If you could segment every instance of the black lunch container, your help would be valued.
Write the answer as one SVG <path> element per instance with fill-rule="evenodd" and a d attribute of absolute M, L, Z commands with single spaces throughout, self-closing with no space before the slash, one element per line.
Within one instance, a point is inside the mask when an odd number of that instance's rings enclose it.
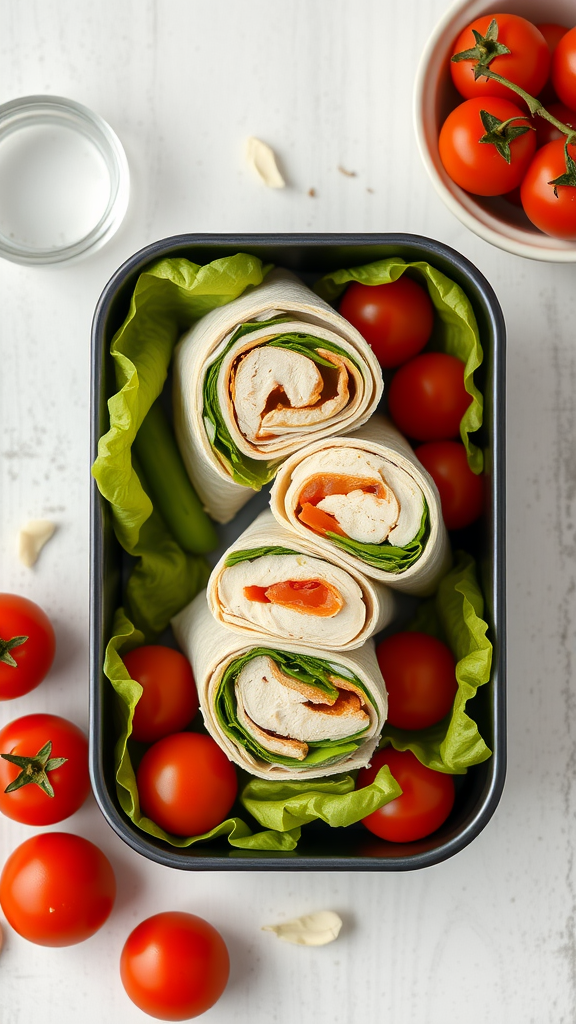
<path fill-rule="evenodd" d="M 178 235 L 150 244 L 125 262 L 106 285 L 95 311 L 92 333 L 92 367 L 91 454 L 96 458 L 98 438 L 108 430 L 107 400 L 116 389 L 109 349 L 112 336 L 124 320 L 138 275 L 158 258 L 183 257 L 201 264 L 240 252 L 251 253 L 266 262 L 291 269 L 309 284 L 326 272 L 393 256 L 428 262 L 457 282 L 468 295 L 477 317 L 485 360 L 474 378 L 484 394 L 484 422 L 478 442 L 485 450 L 486 510 L 473 542 L 485 600 L 485 613 L 494 650 L 491 678 L 467 707 L 494 755 L 456 779 L 456 801 L 451 815 L 440 829 L 426 839 L 406 844 L 389 843 L 372 836 L 362 824 L 336 829 L 319 822 L 305 826 L 295 852 L 234 850 L 224 840 L 178 849 L 141 831 L 124 814 L 117 801 L 114 769 L 113 689 L 101 671 L 115 609 L 121 604 L 121 584 L 128 560 L 114 536 L 109 511 L 92 480 L 91 502 L 90 721 L 90 769 L 95 796 L 108 823 L 135 851 L 163 865 L 187 870 L 405 870 L 426 867 L 447 859 L 470 843 L 486 825 L 498 804 L 506 773 L 505 685 L 505 326 L 499 302 L 485 278 L 466 258 L 442 243 L 413 234 L 384 234 Z"/>

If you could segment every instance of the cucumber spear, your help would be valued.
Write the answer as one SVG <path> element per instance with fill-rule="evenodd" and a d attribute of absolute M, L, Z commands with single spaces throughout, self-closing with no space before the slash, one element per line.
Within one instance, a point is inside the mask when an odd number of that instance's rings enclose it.
<path fill-rule="evenodd" d="M 214 524 L 205 511 L 189 479 L 170 424 L 158 400 L 152 406 L 139 429 L 133 446 L 144 473 L 151 499 L 178 543 L 185 551 L 195 554 L 205 554 L 215 549 L 219 542 Z"/>

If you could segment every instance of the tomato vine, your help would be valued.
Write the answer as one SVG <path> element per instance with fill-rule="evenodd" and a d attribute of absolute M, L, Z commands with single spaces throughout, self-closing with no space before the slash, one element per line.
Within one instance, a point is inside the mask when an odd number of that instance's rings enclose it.
<path fill-rule="evenodd" d="M 524 89 L 491 69 L 489 65 L 495 57 L 512 53 L 507 46 L 498 41 L 498 23 L 494 17 L 484 35 L 472 28 L 476 46 L 452 55 L 451 62 L 476 61 L 473 67 L 474 79 L 484 78 L 492 80 L 513 91 L 525 101 L 532 115 L 536 114 L 546 119 L 566 136 L 564 149 L 566 166 L 565 172 L 548 183 L 554 187 L 554 193 L 558 198 L 558 185 L 576 187 L 576 165 L 568 150 L 568 146 L 576 142 L 576 130 L 571 126 L 565 124 L 548 111 L 539 99 L 531 95 Z M 493 124 L 489 127 L 482 119 L 488 133 L 479 141 L 494 144 L 501 156 L 509 162 L 509 147 L 505 144 L 513 138 L 508 122 Z M 511 129 L 516 135 L 529 129 Z"/>

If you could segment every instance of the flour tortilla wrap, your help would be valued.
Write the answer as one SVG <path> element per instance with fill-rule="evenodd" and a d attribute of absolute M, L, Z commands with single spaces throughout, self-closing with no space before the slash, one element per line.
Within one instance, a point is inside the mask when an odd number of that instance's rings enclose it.
<path fill-rule="evenodd" d="M 439 494 L 433 480 L 422 466 L 408 443 L 385 417 L 376 416 L 352 435 L 313 443 L 287 459 L 277 475 L 271 494 L 271 509 L 278 522 L 301 537 L 313 538 L 319 552 L 332 556 L 336 550 L 346 564 L 393 588 L 421 596 L 433 593 L 451 562 L 448 537 L 442 517 Z M 333 492 L 319 500 L 319 482 L 322 477 L 326 482 L 321 485 Z"/>
<path fill-rule="evenodd" d="M 230 759 L 250 773 L 263 779 L 296 780 L 318 778 L 356 769 L 367 764 L 377 744 L 387 713 L 387 695 L 371 639 L 354 652 L 311 651 L 299 644 L 255 644 L 220 625 L 209 612 L 205 591 L 172 620 L 176 640 L 191 662 L 206 728 Z"/>
<path fill-rule="evenodd" d="M 177 439 L 188 473 L 208 512 L 219 522 L 228 522 L 262 485 L 272 479 L 280 463 L 306 441 L 354 430 L 367 420 L 376 407 L 383 391 L 381 369 L 372 351 L 357 330 L 288 271 L 277 269 L 268 274 L 264 282 L 235 300 L 206 314 L 180 341 L 174 356 L 174 420 Z"/>
<path fill-rule="evenodd" d="M 337 550 L 328 558 L 319 556 L 315 539 L 299 537 L 279 525 L 270 511 L 263 511 L 224 554 L 212 572 L 207 587 L 208 606 L 217 621 L 255 643 L 296 642 L 303 646 L 335 651 L 358 648 L 373 634 L 388 625 L 394 614 L 394 595 L 387 587 L 369 580 L 354 568 L 347 565 Z M 314 601 L 313 605 L 303 603 L 307 595 Z M 286 581 L 296 584 L 293 593 Z"/>

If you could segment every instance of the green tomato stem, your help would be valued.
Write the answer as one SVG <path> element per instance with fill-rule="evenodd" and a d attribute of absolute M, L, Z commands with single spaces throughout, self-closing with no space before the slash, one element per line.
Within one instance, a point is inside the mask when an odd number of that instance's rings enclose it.
<path fill-rule="evenodd" d="M 505 131 L 512 122 L 519 120 L 528 120 L 524 115 L 518 115 L 501 122 L 498 128 L 492 129 L 498 134 L 505 135 Z M 525 125 L 530 130 L 536 130 L 531 126 Z"/>
<path fill-rule="evenodd" d="M 559 130 L 568 137 L 567 141 L 570 142 L 576 141 L 576 129 L 566 125 L 549 112 L 545 108 L 539 100 L 528 93 L 521 87 L 511 82 L 486 66 L 482 67 L 481 76 L 477 77 L 485 77 L 496 81 L 515 92 L 519 96 L 524 99 L 528 106 L 531 114 L 537 114 L 550 122 Z"/>

